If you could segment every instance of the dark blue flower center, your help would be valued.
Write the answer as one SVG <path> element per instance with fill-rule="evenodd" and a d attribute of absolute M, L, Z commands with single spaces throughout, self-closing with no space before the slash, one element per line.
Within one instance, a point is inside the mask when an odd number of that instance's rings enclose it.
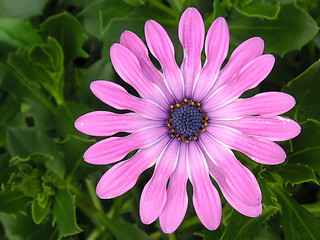
<path fill-rule="evenodd" d="M 171 137 L 177 137 L 181 141 L 186 141 L 187 143 L 193 140 L 197 140 L 199 133 L 205 131 L 205 128 L 208 124 L 208 119 L 201 109 L 201 104 L 193 102 L 192 100 L 184 99 L 184 101 L 175 104 L 170 106 L 170 115 L 167 121 L 167 125 L 169 128 Z"/>

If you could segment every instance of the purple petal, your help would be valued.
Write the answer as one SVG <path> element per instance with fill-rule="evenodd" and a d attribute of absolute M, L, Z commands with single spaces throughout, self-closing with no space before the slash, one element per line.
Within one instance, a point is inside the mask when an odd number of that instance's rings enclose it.
<path fill-rule="evenodd" d="M 114 134 L 118 132 L 125 132 L 132 133 L 132 132 L 143 128 L 152 126 L 163 125 L 163 121 L 159 121 L 148 119 L 134 113 L 120 114 L 116 114 L 111 112 L 103 111 L 94 111 L 96 112 L 91 112 L 84 115 L 78 118 L 75 122 L 75 127 L 81 132 L 88 135 L 97 136 L 109 136 Z"/>
<path fill-rule="evenodd" d="M 213 85 L 217 78 L 219 74 L 221 66 L 227 55 L 229 46 L 229 31 L 228 26 L 224 18 L 220 17 L 214 21 L 209 30 L 206 38 L 205 47 L 206 54 L 207 58 L 206 62 L 197 79 L 194 86 L 193 91 L 193 100 L 197 101 L 201 100 L 204 96 L 210 89 Z"/>
<path fill-rule="evenodd" d="M 125 137 L 111 137 L 104 140 L 98 142 L 91 146 L 84 154 L 84 160 L 89 163 L 98 165 L 103 164 L 107 164 L 116 162 L 122 159 L 130 152 L 136 149 L 142 148 L 146 148 L 152 145 L 161 139 L 168 132 L 167 127 L 151 127 L 133 133 Z"/>
<path fill-rule="evenodd" d="M 250 137 L 244 134 L 237 130 L 228 127 L 220 126 L 216 126 L 209 124 L 206 130 L 212 137 L 222 144 L 226 145 L 230 148 L 241 152 L 245 154 L 253 160 L 259 163 L 266 164 L 270 165 L 279 164 L 285 161 L 286 155 L 284 151 L 280 146 L 273 142 L 269 140 L 265 139 L 261 139 Z"/>
<path fill-rule="evenodd" d="M 160 63 L 163 70 L 164 78 L 165 83 L 172 95 L 180 102 L 184 97 L 184 87 L 183 78 L 181 72 L 176 63 L 174 55 L 174 47 L 168 35 L 163 27 L 159 24 L 152 20 L 148 20 L 145 25 L 145 35 L 148 46 L 150 50 L 153 55 Z"/>
<path fill-rule="evenodd" d="M 207 111 L 211 111 L 218 108 L 226 105 L 231 102 L 235 100 L 244 92 L 255 87 L 266 78 L 272 69 L 275 61 L 273 55 L 267 54 L 269 55 L 263 55 L 251 61 L 242 71 L 237 79 L 233 82 L 223 88 L 219 89 L 204 105 L 204 109 Z"/>
<path fill-rule="evenodd" d="M 120 44 L 113 44 L 110 50 L 110 55 L 112 63 L 116 71 L 121 78 L 129 84 L 135 88 L 141 97 L 149 99 L 157 103 L 161 106 L 166 109 L 168 105 L 167 100 L 161 91 L 158 86 L 148 80 L 145 76 L 142 71 L 138 60 L 134 54 L 127 48 Z"/>
<path fill-rule="evenodd" d="M 186 160 L 187 146 L 185 142 L 182 142 L 180 145 L 179 159 L 178 160 L 177 165 L 174 171 L 170 177 L 169 185 L 167 191 L 167 200 L 164 208 L 159 218 L 160 222 L 160 226 L 165 233 L 169 234 L 175 231 L 179 226 L 183 220 L 187 210 L 188 202 L 188 197 L 187 193 L 186 188 L 188 177 L 187 171 Z"/>
<path fill-rule="evenodd" d="M 103 175 L 98 184 L 96 190 L 98 196 L 103 199 L 108 199 L 116 197 L 121 195 L 131 189 L 135 184 L 140 174 L 148 168 L 154 165 L 163 149 L 169 141 L 170 137 L 166 136 L 158 142 L 152 146 L 148 148 L 144 149 L 140 149 L 133 157 L 125 161 L 123 161 L 115 165 L 111 168 Z"/>
<path fill-rule="evenodd" d="M 229 126 L 238 130 L 242 132 L 247 135 L 266 138 L 273 141 L 283 141 L 291 139 L 297 136 L 301 132 L 301 127 L 294 121 L 290 119 L 281 117 L 269 117 L 253 116 L 249 116 L 241 119 L 229 120 L 212 120 L 211 123 L 215 125 Z"/>
<path fill-rule="evenodd" d="M 224 189 L 233 197 L 234 201 L 241 202 L 245 205 L 255 207 L 261 204 L 261 200 L 262 198 L 260 189 L 258 183 L 253 174 L 238 161 L 234 155 L 231 150 L 217 142 L 211 137 L 207 134 L 202 134 L 200 138 L 201 147 L 207 156 L 207 161 L 210 171 L 218 183 L 220 187 L 224 187 Z"/>
<path fill-rule="evenodd" d="M 197 9 L 193 8 L 188 8 L 181 17 L 179 24 L 179 38 L 184 50 L 184 59 L 181 68 L 184 79 L 186 93 L 186 97 L 190 99 L 192 96 L 192 92 L 194 81 L 197 75 L 201 68 L 201 54 L 203 46 L 204 41 L 205 31 L 203 20 L 200 14 Z"/>
<path fill-rule="evenodd" d="M 166 203 L 167 198 L 167 194 L 166 187 L 170 176 L 175 169 L 179 154 L 179 142 L 174 139 L 167 147 L 163 152 L 159 160 L 156 165 L 154 173 L 150 181 L 146 185 L 143 190 L 140 201 L 140 217 L 143 223 L 148 224 L 152 223 L 158 218 L 164 207 Z"/>
<path fill-rule="evenodd" d="M 142 71 L 148 80 L 149 80 L 157 85 L 161 90 L 164 94 L 168 100 L 169 103 L 174 102 L 174 100 L 171 94 L 167 88 L 164 82 L 162 73 L 154 66 L 149 57 L 148 50 L 144 43 L 143 42 L 137 35 L 130 31 L 125 31 L 121 36 L 120 40 L 120 44 L 121 44 L 129 49 L 137 58 L 140 64 Z"/>
<path fill-rule="evenodd" d="M 193 186 L 193 202 L 195 210 L 200 220 L 204 226 L 210 230 L 214 230 L 219 226 L 221 219 L 221 204 L 218 192 L 214 187 L 210 179 L 208 167 L 205 159 L 201 151 L 195 142 L 190 142 L 188 145 L 187 163 L 189 178 Z"/>
<path fill-rule="evenodd" d="M 270 116 L 274 116 L 282 114 L 290 110 L 295 104 L 295 100 L 292 96 L 285 93 L 279 92 L 264 92 L 266 93 L 261 93 L 254 96 L 250 98 L 244 99 L 239 99 L 223 107 L 208 113 L 208 117 L 216 119 L 230 119 L 243 117 L 249 115 L 261 115 L 266 117 Z"/>
<path fill-rule="evenodd" d="M 119 85 L 112 82 L 100 80 L 101 81 L 96 81 L 92 82 L 90 86 L 91 90 L 100 100 L 109 105 L 117 109 L 122 110 L 131 110 L 139 114 L 148 118 L 157 119 L 167 119 L 168 115 L 167 112 L 151 101 L 146 99 L 141 99 L 129 94 L 124 88 Z"/>
<path fill-rule="evenodd" d="M 262 39 L 258 37 L 253 37 L 244 42 L 237 47 L 232 54 L 227 64 L 220 73 L 218 79 L 210 90 L 204 98 L 203 101 L 204 102 L 220 87 L 224 85 L 228 84 L 235 80 L 239 75 L 242 69 L 251 61 L 262 54 L 264 47 L 264 43 Z"/>

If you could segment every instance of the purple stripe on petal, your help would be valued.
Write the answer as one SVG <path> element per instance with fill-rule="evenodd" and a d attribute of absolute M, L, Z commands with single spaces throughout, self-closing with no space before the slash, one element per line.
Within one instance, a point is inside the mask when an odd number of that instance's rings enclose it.
<path fill-rule="evenodd" d="M 239 131 L 232 128 L 227 127 L 223 126 L 216 126 L 209 124 L 206 130 L 213 138 L 232 149 L 239 151 L 245 154 L 253 160 L 259 163 L 266 164 L 270 165 L 279 164 L 285 161 L 286 155 L 284 151 L 280 146 L 273 142 L 269 140 L 265 139 L 261 139 L 248 136 Z"/>
<path fill-rule="evenodd" d="M 96 191 L 98 196 L 103 199 L 108 199 L 116 197 L 121 195 L 131 189 L 135 184 L 140 174 L 148 168 L 154 165 L 163 149 L 170 140 L 170 137 L 166 136 L 158 142 L 152 146 L 148 148 L 144 149 L 140 149 L 133 157 L 125 161 L 123 161 L 115 165 L 104 174 L 98 183 Z"/>
<path fill-rule="evenodd" d="M 214 84 L 219 74 L 221 66 L 227 55 L 229 46 L 229 31 L 228 26 L 224 18 L 220 17 L 214 21 L 209 30 L 207 35 L 205 44 L 205 48 L 207 59 L 205 64 L 203 68 L 199 74 L 195 82 L 193 90 L 193 100 L 197 101 L 201 100 Z"/>
<path fill-rule="evenodd" d="M 180 70 L 176 63 L 174 53 L 174 47 L 167 33 L 163 27 L 158 23 L 152 20 L 148 20 L 145 25 L 145 35 L 148 47 L 153 55 L 160 63 L 163 70 L 164 77 L 165 83 L 168 88 L 174 97 L 180 102 L 184 97 L 184 87 L 183 78 Z"/>
<path fill-rule="evenodd" d="M 203 100 L 205 103 L 211 95 L 219 88 L 224 85 L 228 84 L 235 80 L 239 75 L 243 67 L 251 61 L 257 57 L 262 55 L 264 47 L 264 43 L 262 39 L 258 37 L 253 37 L 244 42 L 237 47 L 232 54 L 227 64 L 220 73 L 218 79 L 210 90 L 206 95 Z"/>
<path fill-rule="evenodd" d="M 220 187 L 224 187 L 235 200 L 242 202 L 246 205 L 255 207 L 261 204 L 261 200 L 262 198 L 260 189 L 257 181 L 252 173 L 238 161 L 230 149 L 220 144 L 207 134 L 202 134 L 200 138 L 200 145 L 202 150 L 206 153 L 206 157 L 209 168 L 216 181 L 218 182 Z"/>
<path fill-rule="evenodd" d="M 169 185 L 167 191 L 167 200 L 164 208 L 159 218 L 161 228 L 165 233 L 169 234 L 175 231 L 179 226 L 183 220 L 187 210 L 188 202 L 188 197 L 186 189 L 188 177 L 186 162 L 187 145 L 185 142 L 181 142 L 180 146 L 180 150 L 179 157 L 176 168 L 170 177 Z"/>
<path fill-rule="evenodd" d="M 139 115 L 134 113 L 120 114 L 116 114 L 111 112 L 103 111 L 94 111 L 96 112 L 91 112 L 84 115 L 78 118 L 75 122 L 75 127 L 82 133 L 94 136 L 109 136 L 114 134 L 118 132 L 126 132 L 131 133 L 140 129 L 152 126 L 156 126 L 163 125 L 163 121 L 158 121 L 145 118 Z"/>
<path fill-rule="evenodd" d="M 276 117 L 249 116 L 244 118 L 233 120 L 212 120 L 211 123 L 217 125 L 228 126 L 239 130 L 245 134 L 252 136 L 266 138 L 273 141 L 283 141 L 291 139 L 297 136 L 301 132 L 301 127 L 294 121 L 290 119 L 276 116 Z"/>
<path fill-rule="evenodd" d="M 139 62 L 135 55 L 126 47 L 120 44 L 113 44 L 110 50 L 110 55 L 112 63 L 116 71 L 122 79 L 135 88 L 140 95 L 144 98 L 150 99 L 158 104 L 165 109 L 168 107 L 168 103 L 165 97 L 158 86 L 148 80 L 142 72 Z"/>
<path fill-rule="evenodd" d="M 242 99 L 241 98 L 223 107 L 207 113 L 209 118 L 216 119 L 232 119 L 239 118 L 250 115 L 261 115 L 266 117 L 270 116 L 274 116 L 282 114 L 290 110 L 295 104 L 295 100 L 292 96 L 285 93 L 279 92 L 264 92 L 256 95 L 250 98 Z"/>
<path fill-rule="evenodd" d="M 146 99 L 142 99 L 129 94 L 124 88 L 119 85 L 112 82 L 100 80 L 101 81 L 96 81 L 92 82 L 90 86 L 91 90 L 95 95 L 97 97 L 102 101 L 107 104 L 117 109 L 122 110 L 131 110 L 139 114 L 148 118 L 157 119 L 167 119 L 168 115 L 167 112 L 151 101 Z"/>
<path fill-rule="evenodd" d="M 162 211 L 166 203 L 167 198 L 167 194 L 166 187 L 170 176 L 175 169 L 179 154 L 179 142 L 175 139 L 168 144 L 166 148 L 163 152 L 157 163 L 152 177 L 148 183 L 145 186 L 141 195 L 140 204 L 140 217 L 143 223 L 148 224 L 152 223 L 158 218 Z"/>
<path fill-rule="evenodd" d="M 133 133 L 125 137 L 111 137 L 100 141 L 91 146 L 84 154 L 84 160 L 89 163 L 94 164 L 100 165 L 112 163 L 116 162 L 122 159 L 130 152 L 136 149 L 142 148 L 146 148 L 152 145 L 161 139 L 168 132 L 167 127 L 152 127 L 150 128 L 144 129 Z"/>
<path fill-rule="evenodd" d="M 255 87 L 267 77 L 272 69 L 275 60 L 273 56 L 269 54 L 263 55 L 253 60 L 243 69 L 239 76 L 235 81 L 224 87 L 219 89 L 203 106 L 204 110 L 211 111 L 218 108 L 226 105 L 231 102 L 235 100 L 244 92 Z"/>
<path fill-rule="evenodd" d="M 148 80 L 149 80 L 159 86 L 159 87 L 162 91 L 170 103 L 174 102 L 174 100 L 171 94 L 167 88 L 164 82 L 162 73 L 154 66 L 149 57 L 148 50 L 144 43 L 143 42 L 137 35 L 130 31 L 125 31 L 121 36 L 120 40 L 120 44 L 121 44 L 129 49 L 137 58 L 140 64 L 142 71 Z"/>
<path fill-rule="evenodd" d="M 193 187 L 193 202 L 195 210 L 200 220 L 206 228 L 210 230 L 214 230 L 219 226 L 221 219 L 221 204 L 218 192 L 214 187 L 210 179 L 208 167 L 205 159 L 201 151 L 198 146 L 195 142 L 191 142 L 188 144 L 187 165 L 189 177 Z"/>
<path fill-rule="evenodd" d="M 193 8 L 188 8 L 181 17 L 179 24 L 179 38 L 184 50 L 184 59 L 182 64 L 181 69 L 184 79 L 186 94 L 187 99 L 191 99 L 192 95 L 193 86 L 195 79 L 201 68 L 201 54 L 204 42 L 205 30 L 203 20 L 200 14 L 197 9 Z"/>

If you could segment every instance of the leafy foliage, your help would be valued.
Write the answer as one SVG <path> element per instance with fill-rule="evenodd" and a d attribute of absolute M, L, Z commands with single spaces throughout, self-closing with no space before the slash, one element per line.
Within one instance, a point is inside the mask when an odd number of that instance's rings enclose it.
<path fill-rule="evenodd" d="M 319 182 L 320 168 L 320 82 L 320 36 L 319 32 L 320 6 L 319 1 L 269 0 L 217 0 L 211 1 L 161 0 L 73 0 L 59 1 L 37 0 L 0 0 L 0 182 L 0 239 L 120 239 L 214 239 L 283 239 L 318 239 L 320 226 Z M 147 226 L 143 225 L 139 218 L 138 203 L 142 187 L 147 179 L 143 177 L 134 189 L 120 197 L 112 200 L 100 200 L 95 193 L 95 186 L 99 178 L 110 167 L 97 167 L 83 162 L 82 155 L 97 139 L 80 134 L 74 127 L 74 119 L 91 110 L 104 110 L 109 107 L 100 103 L 89 90 L 90 82 L 99 79 L 119 82 L 109 60 L 109 47 L 119 40 L 121 33 L 126 30 L 133 31 L 143 39 L 144 21 L 154 19 L 165 27 L 175 43 L 177 59 L 181 59 L 182 54 L 177 35 L 177 27 L 181 13 L 189 6 L 197 7 L 201 12 L 207 28 L 217 16 L 224 16 L 228 21 L 231 37 L 231 49 L 249 37 L 258 36 L 265 40 L 265 52 L 274 54 L 277 58 L 274 72 L 254 91 L 283 91 L 295 97 L 297 105 L 286 115 L 296 120 L 302 127 L 301 134 L 289 142 L 280 143 L 287 153 L 287 162 L 278 166 L 263 166 L 256 164 L 241 154 L 236 153 L 241 160 L 257 176 L 263 196 L 263 212 L 258 218 L 248 218 L 231 209 L 227 202 L 223 202 L 222 222 L 219 228 L 212 232 L 203 228 L 191 208 L 182 224 L 174 234 L 166 235 L 161 232 L 158 222 Z"/>

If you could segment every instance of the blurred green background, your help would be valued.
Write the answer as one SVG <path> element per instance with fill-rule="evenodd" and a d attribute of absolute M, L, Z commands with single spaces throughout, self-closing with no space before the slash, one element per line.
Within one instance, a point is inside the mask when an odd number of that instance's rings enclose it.
<path fill-rule="evenodd" d="M 319 24 L 320 20 L 320 1 L 309 0 L 159 0 L 0 0 L 0 223 L 0 239 L 18 240 L 49 239 L 112 239 L 127 240 L 174 239 L 239 239 L 252 240 L 280 239 L 315 240 L 320 239 L 319 175 L 320 171 L 320 46 Z M 257 176 L 263 195 L 263 214 L 256 218 L 248 218 L 234 211 L 223 198 L 223 215 L 220 227 L 212 232 L 205 229 L 196 216 L 190 200 L 187 214 L 182 224 L 174 234 L 167 235 L 162 232 L 157 221 L 149 226 L 143 225 L 139 218 L 139 198 L 144 185 L 151 178 L 152 168 L 143 174 L 134 188 L 122 196 L 111 200 L 99 200 L 95 193 L 95 186 L 101 176 L 111 166 L 95 166 L 85 163 L 82 158 L 84 151 L 98 140 L 80 133 L 74 127 L 74 120 L 85 113 L 95 110 L 114 110 L 97 100 L 89 89 L 90 82 L 100 79 L 113 81 L 126 87 L 133 94 L 137 94 L 116 75 L 110 62 L 109 49 L 112 44 L 119 41 L 120 34 L 126 30 L 131 30 L 144 39 L 143 28 L 146 20 L 154 19 L 166 28 L 175 45 L 177 63 L 181 63 L 183 52 L 177 36 L 177 26 L 182 12 L 189 6 L 197 7 L 204 19 L 207 29 L 216 17 L 224 16 L 229 24 L 231 39 L 229 55 L 233 49 L 243 41 L 254 36 L 261 36 L 265 42 L 265 53 L 273 53 L 276 58 L 276 64 L 271 74 L 260 86 L 246 94 L 246 96 L 266 91 L 283 91 L 295 96 L 297 106 L 286 115 L 300 123 L 303 131 L 296 139 L 279 144 L 287 151 L 287 162 L 278 166 L 261 166 L 239 153 L 235 155 Z M 188 184 L 189 199 L 193 191 Z"/>

